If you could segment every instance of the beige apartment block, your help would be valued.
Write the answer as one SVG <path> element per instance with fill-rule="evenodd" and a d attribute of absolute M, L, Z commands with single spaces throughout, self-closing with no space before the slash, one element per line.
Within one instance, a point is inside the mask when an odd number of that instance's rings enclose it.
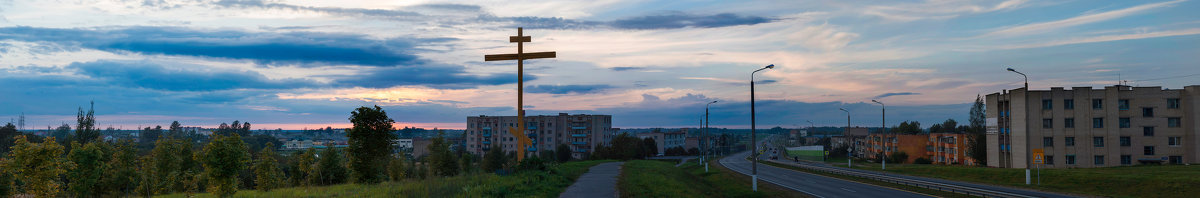
<path fill-rule="evenodd" d="M 1187 86 L 1182 89 L 1164 89 L 1160 87 L 1134 87 L 1119 85 L 1096 89 L 1089 87 L 1075 87 L 1068 89 L 1053 87 L 1049 90 L 1027 91 L 1023 89 L 1007 90 L 987 95 L 986 102 L 988 167 L 1021 168 L 1034 167 L 1031 161 L 1032 149 L 1042 149 L 1046 158 L 1045 168 L 1080 168 L 1122 166 L 1144 164 L 1193 164 L 1200 158 L 1200 148 L 1196 147 L 1200 139 L 1200 129 L 1196 125 L 1200 120 L 1200 85 Z"/>
<path fill-rule="evenodd" d="M 582 158 L 587 154 L 592 153 L 595 146 L 608 143 L 618 130 L 612 127 L 611 115 L 589 115 L 583 114 L 571 115 L 561 113 L 557 115 L 548 115 L 526 116 L 526 128 L 524 132 L 532 141 L 532 145 L 525 148 L 517 148 L 517 142 L 514 136 L 509 132 L 508 128 L 517 128 L 517 116 L 488 116 L 484 115 L 467 117 L 467 128 L 464 135 L 465 149 L 470 153 L 481 156 L 491 149 L 502 149 L 505 153 L 514 152 L 521 150 L 532 156 L 539 156 L 543 151 L 555 150 L 558 145 L 568 145 L 571 149 L 573 158 Z"/>

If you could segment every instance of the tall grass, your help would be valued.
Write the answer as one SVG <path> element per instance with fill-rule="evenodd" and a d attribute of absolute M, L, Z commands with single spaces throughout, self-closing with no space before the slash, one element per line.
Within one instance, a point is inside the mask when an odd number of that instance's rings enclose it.
<path fill-rule="evenodd" d="M 421 180 L 413 179 L 396 182 L 387 182 L 376 184 L 346 184 L 327 186 L 299 187 L 277 189 L 267 192 L 252 190 L 240 190 L 232 197 L 556 197 L 592 166 L 609 161 L 581 161 L 554 165 L 550 165 L 546 171 L 524 171 L 504 176 L 486 173 L 475 173 L 443 178 L 437 177 Z M 186 194 L 172 194 L 159 197 L 186 197 Z M 215 197 L 206 193 L 195 195 L 199 197 Z"/>
<path fill-rule="evenodd" d="M 623 167 L 622 174 L 618 184 L 622 197 L 781 197 L 800 196 L 799 192 L 790 192 L 770 191 L 760 187 L 761 192 L 754 192 L 746 182 L 740 182 L 740 179 L 729 174 L 737 174 L 724 171 L 720 168 L 712 167 L 709 172 L 705 172 L 703 166 L 690 162 L 680 167 L 675 167 L 673 163 L 650 160 L 637 160 L 626 162 Z"/>

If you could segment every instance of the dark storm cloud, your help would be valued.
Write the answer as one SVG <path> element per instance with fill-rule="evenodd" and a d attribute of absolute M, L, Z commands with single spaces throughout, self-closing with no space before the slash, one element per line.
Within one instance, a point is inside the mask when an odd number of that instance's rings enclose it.
<path fill-rule="evenodd" d="M 120 61 L 100 60 L 100 61 L 70 64 L 66 68 L 77 69 L 79 74 L 85 75 L 97 79 L 101 79 L 111 84 L 130 87 L 176 91 L 206 91 L 236 89 L 286 89 L 316 86 L 316 84 L 305 80 L 290 78 L 286 79 L 272 80 L 259 73 L 251 71 L 222 70 L 212 69 L 194 69 L 168 68 L 162 65 L 146 61 Z"/>
<path fill-rule="evenodd" d="M 25 27 L 0 28 L 0 39 L 7 39 L 34 42 L 55 43 L 67 50 L 74 48 L 88 48 L 123 53 L 127 52 L 154 55 L 169 55 L 248 60 L 265 65 L 295 64 L 302 66 L 343 65 L 388 66 L 411 64 L 420 64 L 424 62 L 414 55 L 414 46 L 421 43 L 444 42 L 447 38 L 421 39 L 395 38 L 384 40 L 369 39 L 364 35 L 306 32 L 273 33 L 267 32 L 251 32 L 224 30 L 220 31 L 205 31 L 174 27 L 131 27 L 96 29 L 68 29 Z"/>
<path fill-rule="evenodd" d="M 532 93 L 564 94 L 585 94 L 598 93 L 603 91 L 609 89 L 613 88 L 613 86 L 601 84 L 596 84 L 592 85 L 536 85 L 530 86 L 525 89 L 525 92 Z"/>

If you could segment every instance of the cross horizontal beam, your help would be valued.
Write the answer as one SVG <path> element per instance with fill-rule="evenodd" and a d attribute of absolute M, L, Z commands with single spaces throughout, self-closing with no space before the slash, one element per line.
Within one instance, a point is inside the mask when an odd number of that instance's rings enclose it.
<path fill-rule="evenodd" d="M 510 36 L 510 43 L 517 42 L 531 42 L 531 37 L 529 36 Z"/>
<path fill-rule="evenodd" d="M 546 58 L 556 58 L 556 52 L 535 52 L 533 53 L 507 54 L 503 54 L 485 55 L 485 61 L 515 60 L 535 59 Z"/>

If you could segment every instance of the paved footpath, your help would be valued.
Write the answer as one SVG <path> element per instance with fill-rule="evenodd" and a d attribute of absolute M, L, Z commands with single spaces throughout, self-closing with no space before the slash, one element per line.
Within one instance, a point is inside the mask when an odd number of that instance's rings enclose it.
<path fill-rule="evenodd" d="M 591 197 L 596 197 L 613 198 L 618 197 L 617 186 L 617 180 L 620 174 L 623 162 L 610 162 L 596 165 L 590 168 L 589 171 L 580 176 L 573 185 L 569 186 L 560 196 L 560 198 Z"/>

